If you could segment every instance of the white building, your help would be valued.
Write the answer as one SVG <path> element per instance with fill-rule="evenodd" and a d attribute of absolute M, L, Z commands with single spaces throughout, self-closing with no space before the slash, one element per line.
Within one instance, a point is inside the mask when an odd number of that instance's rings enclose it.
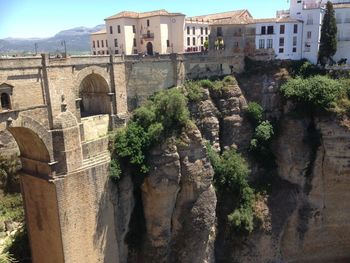
<path fill-rule="evenodd" d="M 106 30 L 104 29 L 100 30 L 100 31 L 90 34 L 91 42 L 90 40 L 91 48 L 91 53 L 94 55 L 108 55 L 109 53 L 107 37 Z"/>
<path fill-rule="evenodd" d="M 254 21 L 256 28 L 256 32 L 255 43 L 256 49 L 273 49 L 275 53 L 277 59 L 288 59 L 297 60 L 301 59 L 302 55 L 302 28 L 303 24 L 301 21 L 287 17 L 282 17 L 278 18 L 256 19 Z"/>
<path fill-rule="evenodd" d="M 321 28 L 325 7 L 326 1 L 318 0 L 291 0 L 290 6 L 290 10 L 280 11 L 276 12 L 278 17 L 288 17 L 299 20 L 303 22 L 302 29 L 302 49 L 301 58 L 305 58 L 309 60 L 313 63 L 317 63 Z M 333 58 L 337 61 L 342 58 L 346 58 L 350 63 L 350 0 L 331 0 L 335 11 L 338 31 L 338 43 L 337 52 Z"/>
<path fill-rule="evenodd" d="M 176 52 L 177 53 L 182 53 L 184 49 L 183 40 L 185 15 L 178 13 L 170 13 L 165 10 L 157 10 L 157 11 L 138 13 L 125 11 L 105 19 L 108 45 L 114 54 L 126 54 L 126 55 L 142 53 L 146 53 L 151 55 L 155 53 L 163 54 Z"/>
<path fill-rule="evenodd" d="M 190 17 L 186 18 L 185 23 L 184 38 L 185 52 L 199 52 L 205 50 L 204 44 L 207 40 L 209 43 L 210 26 L 214 24 L 219 20 L 238 19 L 248 19 L 252 17 L 248 10 L 244 9 L 245 10 L 237 10 L 225 12 L 204 15 L 200 16 Z"/>
<path fill-rule="evenodd" d="M 208 39 L 210 33 L 209 26 L 209 20 L 190 18 L 186 18 L 185 22 L 184 33 L 184 52 L 198 52 L 203 51 L 205 50 L 204 43 L 209 40 Z"/>

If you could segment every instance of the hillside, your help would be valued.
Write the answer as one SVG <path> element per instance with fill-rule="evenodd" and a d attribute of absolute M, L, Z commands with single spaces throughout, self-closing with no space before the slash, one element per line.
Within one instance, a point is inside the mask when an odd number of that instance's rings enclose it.
<path fill-rule="evenodd" d="M 35 53 L 35 42 L 38 46 L 38 52 L 62 52 L 64 49 L 63 45 L 61 44 L 64 39 L 66 41 L 67 51 L 68 53 L 73 54 L 86 53 L 90 51 L 89 40 L 90 37 L 89 34 L 100 30 L 105 26 L 103 25 L 99 25 L 92 28 L 82 27 L 78 27 L 67 30 L 61 31 L 52 37 L 48 38 L 10 38 L 0 39 L 0 54 L 12 54 Z"/>

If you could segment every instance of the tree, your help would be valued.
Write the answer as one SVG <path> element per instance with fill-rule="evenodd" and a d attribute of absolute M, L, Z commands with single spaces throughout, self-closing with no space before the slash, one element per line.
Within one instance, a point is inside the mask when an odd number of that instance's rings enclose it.
<path fill-rule="evenodd" d="M 321 65 L 325 65 L 328 61 L 333 61 L 332 57 L 336 53 L 337 49 L 337 27 L 336 23 L 335 14 L 332 3 L 329 0 L 326 5 L 325 15 L 324 16 L 321 29 L 320 47 L 319 49 L 318 60 Z"/>

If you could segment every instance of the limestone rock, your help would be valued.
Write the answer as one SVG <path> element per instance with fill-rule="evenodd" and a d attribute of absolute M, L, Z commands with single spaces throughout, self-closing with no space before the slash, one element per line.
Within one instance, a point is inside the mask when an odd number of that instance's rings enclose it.
<path fill-rule="evenodd" d="M 144 252 L 146 262 L 213 262 L 213 236 L 215 232 L 215 216 L 216 198 L 212 183 L 213 171 L 207 156 L 205 147 L 203 146 L 200 132 L 196 129 L 183 135 L 184 145 L 177 145 L 173 142 L 169 142 L 155 148 L 151 153 L 150 162 L 152 169 L 142 185 L 142 198 L 147 232 Z"/>

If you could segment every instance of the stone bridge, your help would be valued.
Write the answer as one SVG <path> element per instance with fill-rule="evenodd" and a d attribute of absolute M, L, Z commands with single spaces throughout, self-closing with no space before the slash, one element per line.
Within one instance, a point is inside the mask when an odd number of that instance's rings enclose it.
<path fill-rule="evenodd" d="M 1 97 L 0 118 L 0 151 L 5 154 L 4 141 L 14 139 L 18 147 L 22 166 L 21 187 L 25 206 L 26 218 L 34 263 L 41 262 L 118 262 L 117 234 L 113 198 L 109 189 L 108 172 L 110 158 L 108 150 L 108 131 L 123 124 L 129 112 L 158 90 L 181 84 L 185 79 L 189 79 L 228 74 L 242 70 L 243 56 L 222 57 L 205 55 L 174 55 L 141 58 L 137 56 L 123 57 L 106 56 L 57 58 L 49 58 L 46 54 L 40 57 L 0 59 L 0 93 Z"/>

